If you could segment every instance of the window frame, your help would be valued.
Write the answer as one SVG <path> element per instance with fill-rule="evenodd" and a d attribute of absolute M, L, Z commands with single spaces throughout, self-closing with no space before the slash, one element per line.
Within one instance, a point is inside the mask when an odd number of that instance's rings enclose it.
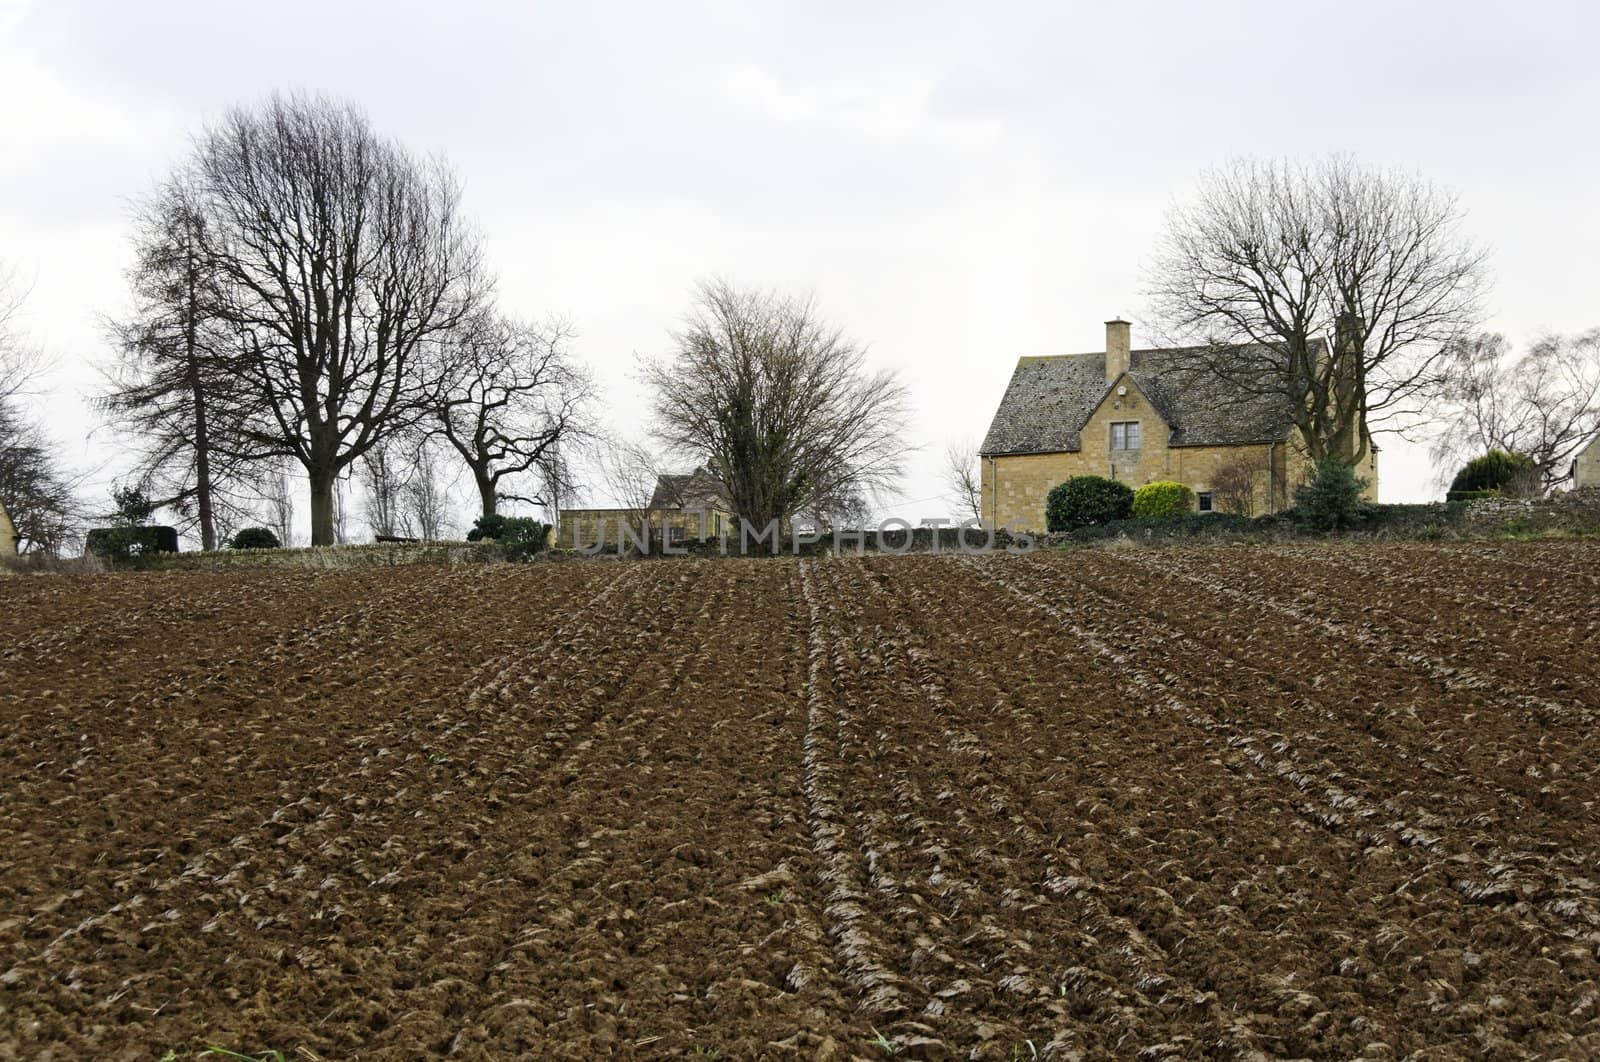
<path fill-rule="evenodd" d="M 1110 450 L 1114 452 L 1123 452 L 1140 451 L 1142 447 L 1142 434 L 1141 421 L 1136 420 L 1110 422 Z M 1119 434 L 1121 439 L 1121 445 L 1118 444 Z"/>
<path fill-rule="evenodd" d="M 1214 492 L 1209 490 L 1196 492 L 1197 508 L 1197 512 L 1204 514 L 1215 513 L 1214 498 Z"/>

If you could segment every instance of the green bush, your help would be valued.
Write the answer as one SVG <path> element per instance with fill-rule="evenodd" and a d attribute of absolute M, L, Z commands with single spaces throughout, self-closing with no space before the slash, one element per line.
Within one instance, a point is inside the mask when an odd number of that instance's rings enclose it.
<path fill-rule="evenodd" d="M 1127 485 L 1100 476 L 1076 476 L 1051 489 L 1047 496 L 1047 529 L 1051 532 L 1061 532 L 1126 518 L 1131 515 L 1134 493 Z"/>
<path fill-rule="evenodd" d="M 281 542 L 272 530 L 264 527 L 250 527 L 242 529 L 236 533 L 229 546 L 234 549 L 276 549 L 281 547 Z"/>
<path fill-rule="evenodd" d="M 1517 497 L 1535 496 L 1538 492 L 1538 474 L 1534 463 L 1527 456 L 1500 450 L 1492 450 L 1467 462 L 1458 472 L 1451 483 L 1447 495 L 1447 500 L 1468 500 L 1475 497 L 1490 497 L 1498 495 Z"/>
<path fill-rule="evenodd" d="M 472 529 L 467 532 L 466 539 L 472 542 L 480 541 L 485 539 L 498 540 L 502 537 L 504 524 L 507 518 L 498 514 L 478 517 Z"/>
<path fill-rule="evenodd" d="M 1186 516 L 1196 511 L 1196 495 L 1188 486 L 1172 481 L 1156 481 L 1142 486 L 1135 492 L 1132 503 L 1132 517 L 1140 519 L 1171 519 Z"/>
<path fill-rule="evenodd" d="M 1296 520 L 1315 530 L 1332 531 L 1350 527 L 1363 521 L 1368 515 L 1369 507 L 1362 495 L 1368 481 L 1356 475 L 1352 467 L 1334 459 L 1326 459 L 1317 463 L 1312 480 L 1296 489 L 1293 515 Z"/>
<path fill-rule="evenodd" d="M 468 532 L 467 539 L 474 542 L 492 540 L 502 547 L 508 559 L 525 559 L 547 550 L 552 528 L 550 524 L 532 518 L 522 517 L 508 517 L 497 514 L 492 516 L 478 518 L 473 529 Z"/>
<path fill-rule="evenodd" d="M 178 553 L 178 537 L 176 529 L 168 526 L 121 527 L 93 529 L 87 533 L 85 541 L 86 552 L 114 562 L 131 560 L 150 553 Z"/>

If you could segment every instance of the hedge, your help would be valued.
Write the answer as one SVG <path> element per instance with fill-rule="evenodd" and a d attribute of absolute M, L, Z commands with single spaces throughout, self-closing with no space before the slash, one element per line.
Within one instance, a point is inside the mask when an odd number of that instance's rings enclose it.
<path fill-rule="evenodd" d="M 1457 473 L 1450 485 L 1447 497 L 1453 500 L 1487 495 L 1536 493 L 1537 473 L 1532 460 L 1526 456 L 1497 449 L 1493 449 L 1467 462 Z"/>
<path fill-rule="evenodd" d="M 85 549 L 87 553 L 112 561 L 128 560 L 145 554 L 178 552 L 178 534 L 175 528 L 168 526 L 140 526 L 92 529 L 85 537 Z"/>

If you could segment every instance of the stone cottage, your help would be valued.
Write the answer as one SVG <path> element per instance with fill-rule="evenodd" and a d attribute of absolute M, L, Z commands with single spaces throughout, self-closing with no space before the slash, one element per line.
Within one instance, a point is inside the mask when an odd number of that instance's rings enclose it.
<path fill-rule="evenodd" d="M 621 508 L 571 509 L 561 511 L 556 545 L 562 548 L 588 547 L 602 540 L 609 545 L 619 542 L 619 528 L 626 528 L 634 538 L 642 534 L 644 526 L 648 525 L 652 550 L 659 551 L 661 542 L 676 544 L 698 539 L 717 540 L 725 528 L 733 525 L 734 518 L 725 485 L 709 468 L 701 467 L 689 473 L 659 475 L 645 509 Z"/>
<path fill-rule="evenodd" d="M 1600 488 L 1600 435 L 1598 435 L 1576 454 L 1572 470 L 1574 488 Z"/>
<path fill-rule="evenodd" d="M 1281 397 L 1243 393 L 1215 376 L 1184 369 L 1183 349 L 1131 349 L 1131 324 L 1120 319 L 1107 322 L 1104 352 L 1021 357 L 980 449 L 982 518 L 987 526 L 1043 531 L 1048 490 L 1075 475 L 1101 475 L 1138 487 L 1157 480 L 1177 481 L 1195 490 L 1202 513 L 1228 508 L 1256 514 L 1280 511 L 1292 504 L 1293 488 L 1307 478 L 1311 467 Z M 1376 450 L 1358 472 L 1368 480 L 1368 496 L 1377 497 Z"/>

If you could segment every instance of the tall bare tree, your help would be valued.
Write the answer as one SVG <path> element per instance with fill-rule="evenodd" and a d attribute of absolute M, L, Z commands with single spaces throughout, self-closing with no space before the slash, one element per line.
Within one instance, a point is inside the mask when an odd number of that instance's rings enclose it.
<path fill-rule="evenodd" d="M 1336 157 L 1311 165 L 1241 159 L 1205 176 L 1193 203 L 1174 209 L 1147 284 L 1153 309 L 1169 339 L 1193 344 L 1187 360 L 1195 371 L 1225 380 L 1232 395 L 1280 398 L 1314 460 L 1330 458 L 1357 465 L 1368 456 L 1373 431 L 1402 429 L 1438 385 L 1442 352 L 1478 320 L 1484 282 L 1484 252 L 1460 235 L 1462 212 L 1455 199 L 1413 175 L 1363 168 L 1348 158 Z"/>
<path fill-rule="evenodd" d="M 39 352 L 25 342 L 16 323 L 25 293 L 12 272 L 0 266 L 0 500 L 15 525 L 20 552 L 40 551 L 53 554 L 61 552 L 80 530 L 82 511 L 78 496 L 79 480 L 62 469 L 59 446 L 25 405 L 44 367 Z"/>
<path fill-rule="evenodd" d="M 425 414 L 438 366 L 430 363 L 445 338 L 473 311 L 484 287 L 477 239 L 460 215 L 458 184 L 442 162 L 418 159 L 373 131 L 365 116 L 349 106 L 303 97 L 274 97 L 260 108 L 234 110 L 199 139 L 195 165 L 223 315 L 244 344 L 241 379 L 261 401 L 267 424 L 249 433 L 251 443 L 299 461 L 309 479 L 312 544 L 331 544 L 335 537 L 335 484 L 342 471 L 371 448 Z"/>
<path fill-rule="evenodd" d="M 401 491 L 400 508 L 402 525 L 424 541 L 436 541 L 446 536 L 450 518 L 450 502 L 448 492 L 440 479 L 437 454 L 429 439 L 422 438 L 411 453 L 409 474 Z"/>
<path fill-rule="evenodd" d="M 946 485 L 962 519 L 982 520 L 981 487 L 981 469 L 977 443 L 970 439 L 965 439 L 947 446 L 944 457 L 944 477 Z"/>
<path fill-rule="evenodd" d="M 592 438 L 593 383 L 587 371 L 573 360 L 567 349 L 570 330 L 557 324 L 538 327 L 485 313 L 463 327 L 449 355 L 449 370 L 435 409 L 440 433 L 469 466 L 479 496 L 481 516 L 496 516 L 499 500 L 517 500 L 550 507 L 564 484 L 550 481 L 547 473 L 560 473 L 555 458 L 561 448 L 584 444 Z M 518 493 L 527 479 L 534 479 L 533 493 Z"/>
<path fill-rule="evenodd" d="M 259 490 L 269 526 L 275 533 L 281 545 L 286 547 L 292 545 L 295 520 L 294 493 L 288 470 L 281 466 L 262 477 Z"/>
<path fill-rule="evenodd" d="M 542 454 L 537 465 L 548 518 L 553 527 L 560 528 L 560 514 L 581 487 L 576 466 L 569 456 L 569 449 L 558 444 Z M 592 450 L 598 440 L 591 438 L 584 449 Z"/>
<path fill-rule="evenodd" d="M 403 512 L 405 492 L 410 476 L 399 453 L 399 447 L 391 440 L 369 449 L 358 461 L 355 474 L 362 490 L 363 506 L 369 529 L 376 536 L 394 536 L 408 533 Z"/>
<path fill-rule="evenodd" d="M 668 471 L 663 456 L 640 439 L 617 436 L 600 441 L 595 447 L 598 481 L 619 510 L 618 517 L 635 536 L 641 534 L 649 519 L 650 506 L 661 478 Z M 621 534 L 616 528 L 607 528 L 605 532 L 612 536 Z"/>
<path fill-rule="evenodd" d="M 1547 335 L 1534 342 L 1525 353 L 1516 356 L 1503 336 L 1491 333 L 1472 336 L 1453 346 L 1445 366 L 1443 394 L 1433 420 L 1438 429 L 1431 451 L 1446 478 L 1464 461 L 1495 449 L 1527 456 L 1538 473 L 1540 488 L 1547 491 L 1569 479 L 1575 455 L 1600 433 L 1600 328 L 1573 336 Z"/>
<path fill-rule="evenodd" d="M 108 389 L 96 400 L 100 408 L 141 441 L 137 479 L 156 504 L 177 513 L 180 530 L 198 527 L 203 550 L 218 547 L 218 525 L 235 523 L 248 506 L 244 494 L 257 470 L 242 430 L 262 413 L 256 396 L 241 385 L 239 347 L 235 334 L 220 318 L 218 292 L 208 257 L 204 218 L 193 190 L 182 175 L 168 180 L 136 213 L 135 263 L 128 276 L 137 304 L 131 318 L 108 324 L 120 357 L 108 375 Z"/>
<path fill-rule="evenodd" d="M 652 390 L 657 429 L 668 444 L 708 466 L 726 483 L 731 504 L 741 517 L 758 526 L 815 510 L 829 498 L 876 495 L 896 483 L 903 468 L 906 391 L 893 372 L 867 370 L 864 350 L 821 319 L 813 301 L 737 289 L 722 280 L 701 285 L 693 311 L 674 337 L 672 356 L 643 363 L 643 378 Z"/>

